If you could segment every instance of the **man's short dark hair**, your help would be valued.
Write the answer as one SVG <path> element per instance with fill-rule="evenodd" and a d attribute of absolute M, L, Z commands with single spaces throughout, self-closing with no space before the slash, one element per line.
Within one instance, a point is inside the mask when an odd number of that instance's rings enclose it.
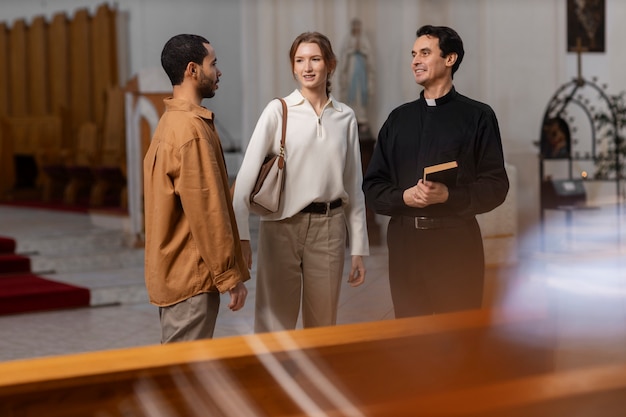
<path fill-rule="evenodd" d="M 443 26 L 439 26 L 425 25 L 417 30 L 417 37 L 428 35 L 438 39 L 442 57 L 446 57 L 451 53 L 457 53 L 457 59 L 452 68 L 452 77 L 458 69 L 464 57 L 464 49 L 462 40 L 456 31 L 451 28 Z"/>
<path fill-rule="evenodd" d="M 184 78 L 184 73 L 189 62 L 193 62 L 202 65 L 204 59 L 208 52 L 204 45 L 210 42 L 203 37 L 191 34 L 180 34 L 171 38 L 165 45 L 161 54 L 161 63 L 171 82 L 172 86 L 181 84 Z"/>

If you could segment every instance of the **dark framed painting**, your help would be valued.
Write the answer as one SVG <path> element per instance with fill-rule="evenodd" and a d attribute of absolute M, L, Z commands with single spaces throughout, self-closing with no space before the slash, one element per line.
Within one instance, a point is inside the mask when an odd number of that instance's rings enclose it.
<path fill-rule="evenodd" d="M 578 52 L 580 47 L 580 52 L 605 52 L 606 12 L 606 7 L 605 0 L 567 0 L 567 44 L 568 52 Z"/>
<path fill-rule="evenodd" d="M 541 138 L 540 144 L 542 157 L 545 159 L 563 159 L 570 158 L 571 152 L 571 137 L 569 125 L 562 117 L 557 116 L 544 120 L 542 127 Z"/>

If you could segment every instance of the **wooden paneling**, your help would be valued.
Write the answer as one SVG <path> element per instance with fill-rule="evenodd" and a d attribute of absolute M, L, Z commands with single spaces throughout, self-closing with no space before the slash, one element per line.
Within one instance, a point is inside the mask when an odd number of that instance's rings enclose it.
<path fill-rule="evenodd" d="M 43 163 L 49 161 L 58 162 L 59 158 L 58 156 L 62 151 L 61 127 L 62 121 L 59 117 L 47 115 L 48 116 L 33 116 L 11 117 L 5 121 L 6 135 L 13 139 L 13 150 L 16 154 L 36 156 Z"/>
<path fill-rule="evenodd" d="M 100 163 L 94 170 L 95 182 L 93 186 L 90 198 L 90 204 L 95 207 L 102 206 L 105 202 L 107 195 L 115 195 L 119 197 L 119 205 L 126 208 L 124 199 L 126 182 L 126 157 L 125 134 L 125 100 L 124 91 L 119 87 L 112 87 L 106 90 L 106 101 L 104 127 L 100 152 Z"/>
<path fill-rule="evenodd" d="M 91 19 L 86 9 L 76 11 L 76 12 L 70 24 L 70 69 L 71 76 L 70 99 L 70 114 L 72 126 L 71 127 L 72 134 L 76 133 L 81 125 L 85 122 L 93 121 L 93 70 L 91 54 L 96 51 L 91 50 L 92 43 L 91 40 L 92 32 L 90 26 Z"/>
<path fill-rule="evenodd" d="M 62 118 L 62 146 L 67 149 L 73 150 L 76 145 L 76 137 L 72 133 L 70 114 L 70 85 L 71 79 L 70 75 L 69 54 L 69 23 L 65 13 L 58 13 L 53 17 L 51 22 L 48 27 L 47 47 L 49 52 L 49 76 L 48 78 L 50 99 L 49 101 L 49 112 Z"/>
<path fill-rule="evenodd" d="M 9 35 L 8 29 L 5 23 L 0 23 L 0 117 L 8 114 L 9 106 L 9 51 L 8 47 Z"/>
<path fill-rule="evenodd" d="M 2 121 L 9 111 L 9 50 L 8 46 L 9 38 L 9 33 L 6 24 L 0 22 L 0 195 L 5 194 L 13 185 L 15 181 L 14 174 L 13 157 L 12 144 L 9 137 L 3 133 L 2 125 Z"/>
<path fill-rule="evenodd" d="M 15 175 L 14 158 L 13 143 L 10 139 L 10 136 L 6 133 L 7 129 L 7 117 L 0 115 L 0 193 L 5 194 L 12 188 L 15 183 Z"/>
<path fill-rule="evenodd" d="M 111 167 L 121 167 L 125 172 L 126 160 L 125 133 L 125 115 L 124 108 L 125 100 L 124 91 L 118 87 L 111 87 L 106 90 L 106 117 L 104 125 L 101 153 L 101 165 Z"/>
<path fill-rule="evenodd" d="M 105 97 L 108 89 L 113 86 L 118 86 L 117 73 L 116 33 L 115 28 L 115 14 L 107 5 L 103 5 L 98 8 L 96 13 L 93 18 L 92 26 L 92 51 L 96 52 L 92 54 L 94 102 L 94 120 L 101 125 L 105 117 L 105 101 L 101 98 Z"/>
<path fill-rule="evenodd" d="M 9 77 L 10 81 L 9 86 L 10 97 L 9 98 L 11 105 L 10 116 L 27 116 L 30 112 L 30 107 L 27 101 L 29 96 L 29 90 L 27 81 L 28 71 L 27 72 L 28 63 L 26 53 L 26 22 L 21 19 L 14 22 L 9 37 L 9 49 L 10 53 L 9 62 Z"/>
<path fill-rule="evenodd" d="M 50 114 L 49 97 L 49 72 L 47 40 L 48 36 L 47 29 L 47 24 L 44 18 L 40 16 L 34 19 L 28 29 L 27 44 L 27 60 L 28 64 L 27 69 L 29 87 L 28 91 L 30 107 L 30 115 L 35 116 L 41 116 Z"/>
<path fill-rule="evenodd" d="M 116 29 L 116 9 L 102 3 L 93 18 L 86 9 L 78 9 L 70 19 L 63 13 L 54 14 L 50 23 L 42 16 L 34 16 L 29 26 L 24 19 L 17 19 L 10 27 L 4 24 L 0 28 L 0 117 L 6 115 L 0 139 L 0 160 L 3 178 L 0 182 L 0 194 L 6 195 L 6 191 L 15 181 L 6 170 L 13 170 L 12 162 L 15 154 L 25 152 L 27 156 L 33 156 L 39 162 L 52 161 L 70 163 L 73 155 L 77 155 L 77 137 L 80 127 L 86 124 L 96 123 L 98 131 L 111 132 L 117 141 L 114 145 L 118 159 L 123 157 L 125 128 L 123 119 L 117 113 L 123 113 L 124 103 L 115 103 L 112 115 L 107 109 L 107 92 L 113 88 L 118 88 Z M 43 120 L 55 120 L 53 139 L 45 129 L 38 129 Z M 31 128 L 24 127 L 23 120 L 36 120 L 35 125 Z M 42 158 L 41 149 L 45 149 L 45 154 L 52 157 Z M 38 166 L 39 171 L 48 172 L 45 166 Z M 56 166 L 55 170 L 64 170 L 64 166 Z M 52 143 L 57 149 L 50 149 Z"/>
<path fill-rule="evenodd" d="M 69 66 L 68 21 L 65 13 L 58 13 L 53 18 L 48 28 L 49 35 L 47 41 L 47 45 L 49 52 L 49 72 L 50 94 L 50 110 L 54 113 L 58 112 L 61 108 L 67 109 L 69 106 L 69 89 L 70 75 Z"/>

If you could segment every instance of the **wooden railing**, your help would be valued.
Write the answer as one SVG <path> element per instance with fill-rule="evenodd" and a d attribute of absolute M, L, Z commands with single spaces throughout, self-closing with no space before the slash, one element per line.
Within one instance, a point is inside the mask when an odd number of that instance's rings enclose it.
<path fill-rule="evenodd" d="M 5 416 L 165 416 L 296 416 L 317 415 L 346 416 L 418 416 L 489 415 L 510 416 L 527 406 L 539 411 L 544 404 L 566 406 L 569 397 L 578 405 L 610 394 L 610 404 L 626 404 L 626 397 L 615 398 L 608 390 L 626 390 L 626 379 L 620 373 L 622 367 L 574 372 L 571 377 L 589 376 L 600 385 L 581 384 L 564 373 L 555 373 L 550 320 L 543 314 L 517 314 L 481 310 L 461 313 L 226 338 L 0 363 L 0 415 Z M 555 381 L 559 384 L 556 391 L 547 391 L 544 385 Z M 543 336 L 530 339 L 529 334 Z"/>

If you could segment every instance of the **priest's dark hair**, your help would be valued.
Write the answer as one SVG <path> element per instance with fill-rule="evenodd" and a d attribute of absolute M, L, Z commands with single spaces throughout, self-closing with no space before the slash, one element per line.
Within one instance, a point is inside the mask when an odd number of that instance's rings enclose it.
<path fill-rule="evenodd" d="M 464 57 L 464 49 L 462 40 L 456 31 L 449 27 L 443 26 L 424 25 L 417 30 L 416 36 L 418 37 L 426 35 L 434 37 L 439 40 L 439 47 L 442 51 L 441 56 L 445 57 L 452 53 L 457 53 L 457 58 L 452 67 L 452 78 L 459 67 Z"/>

